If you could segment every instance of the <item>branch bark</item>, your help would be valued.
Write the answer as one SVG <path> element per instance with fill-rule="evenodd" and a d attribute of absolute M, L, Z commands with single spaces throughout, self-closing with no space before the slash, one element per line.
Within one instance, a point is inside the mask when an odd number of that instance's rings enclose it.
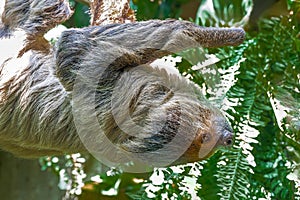
<path fill-rule="evenodd" d="M 136 21 L 134 12 L 130 7 L 129 0 L 94 0 L 90 2 L 91 14 L 91 25 L 95 26 L 96 25 L 101 25 L 117 23 L 123 23 L 132 22 Z"/>

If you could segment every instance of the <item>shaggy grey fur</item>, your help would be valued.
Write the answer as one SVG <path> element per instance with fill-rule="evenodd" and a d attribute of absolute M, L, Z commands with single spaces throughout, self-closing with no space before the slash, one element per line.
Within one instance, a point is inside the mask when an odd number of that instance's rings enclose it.
<path fill-rule="evenodd" d="M 170 75 L 167 69 L 152 68 L 149 63 L 162 56 L 196 46 L 215 47 L 240 44 L 244 38 L 243 29 L 215 28 L 203 28 L 189 22 L 173 20 L 150 20 L 152 21 L 91 27 L 80 29 L 70 29 L 62 33 L 58 42 L 47 53 L 34 49 L 28 49 L 21 55 L 9 56 L 3 60 L 0 69 L 0 148 L 21 157 L 37 157 L 47 155 L 92 151 L 102 151 L 107 145 L 102 136 L 107 137 L 111 143 L 131 157 L 138 157 L 146 162 L 154 162 L 154 165 L 161 165 L 165 159 L 167 164 L 192 162 L 203 159 L 213 153 L 220 145 L 226 146 L 232 143 L 232 129 L 219 110 L 210 104 L 202 95 L 198 87 L 184 78 L 176 75 Z M 69 16 L 69 9 L 66 3 L 60 0 L 34 1 L 7 0 L 0 31 L 0 44 L 5 40 L 16 40 L 14 29 L 23 29 L 28 36 L 43 32 Z M 91 123 L 85 114 L 88 109 L 94 110 L 98 121 L 97 126 Z M 37 12 L 46 8 L 51 13 Z M 8 73 L 13 66 L 14 73 Z"/>

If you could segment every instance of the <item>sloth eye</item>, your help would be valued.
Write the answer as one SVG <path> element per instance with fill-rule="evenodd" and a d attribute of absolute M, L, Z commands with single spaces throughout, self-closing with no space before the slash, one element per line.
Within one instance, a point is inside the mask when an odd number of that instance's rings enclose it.
<path fill-rule="evenodd" d="M 201 142 L 203 143 L 208 142 L 210 139 L 210 134 L 208 133 L 204 133 L 203 135 L 202 133 Z"/>

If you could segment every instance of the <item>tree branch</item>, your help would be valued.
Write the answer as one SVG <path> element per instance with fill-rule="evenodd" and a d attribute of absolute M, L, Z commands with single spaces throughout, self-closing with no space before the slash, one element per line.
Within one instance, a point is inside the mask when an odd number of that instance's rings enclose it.
<path fill-rule="evenodd" d="M 91 25 L 101 25 L 117 23 L 121 23 L 132 22 L 136 20 L 135 17 L 134 11 L 130 8 L 129 0 L 95 0 L 90 2 L 91 14 Z"/>

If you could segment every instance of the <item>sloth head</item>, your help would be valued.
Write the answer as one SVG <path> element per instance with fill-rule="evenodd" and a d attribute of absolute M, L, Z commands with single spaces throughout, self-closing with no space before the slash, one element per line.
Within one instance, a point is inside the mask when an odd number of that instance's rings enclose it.
<path fill-rule="evenodd" d="M 110 116 L 99 119 L 104 124 L 103 129 L 107 137 L 120 149 L 125 152 L 130 159 L 137 160 L 156 167 L 188 163 L 202 160 L 210 156 L 221 146 L 231 146 L 233 142 L 233 133 L 232 129 L 220 110 L 210 104 L 203 96 L 199 87 L 182 77 L 168 74 L 165 69 L 160 69 L 154 68 L 148 65 L 144 65 L 124 72 L 114 87 L 111 99 L 111 107 Z"/>

